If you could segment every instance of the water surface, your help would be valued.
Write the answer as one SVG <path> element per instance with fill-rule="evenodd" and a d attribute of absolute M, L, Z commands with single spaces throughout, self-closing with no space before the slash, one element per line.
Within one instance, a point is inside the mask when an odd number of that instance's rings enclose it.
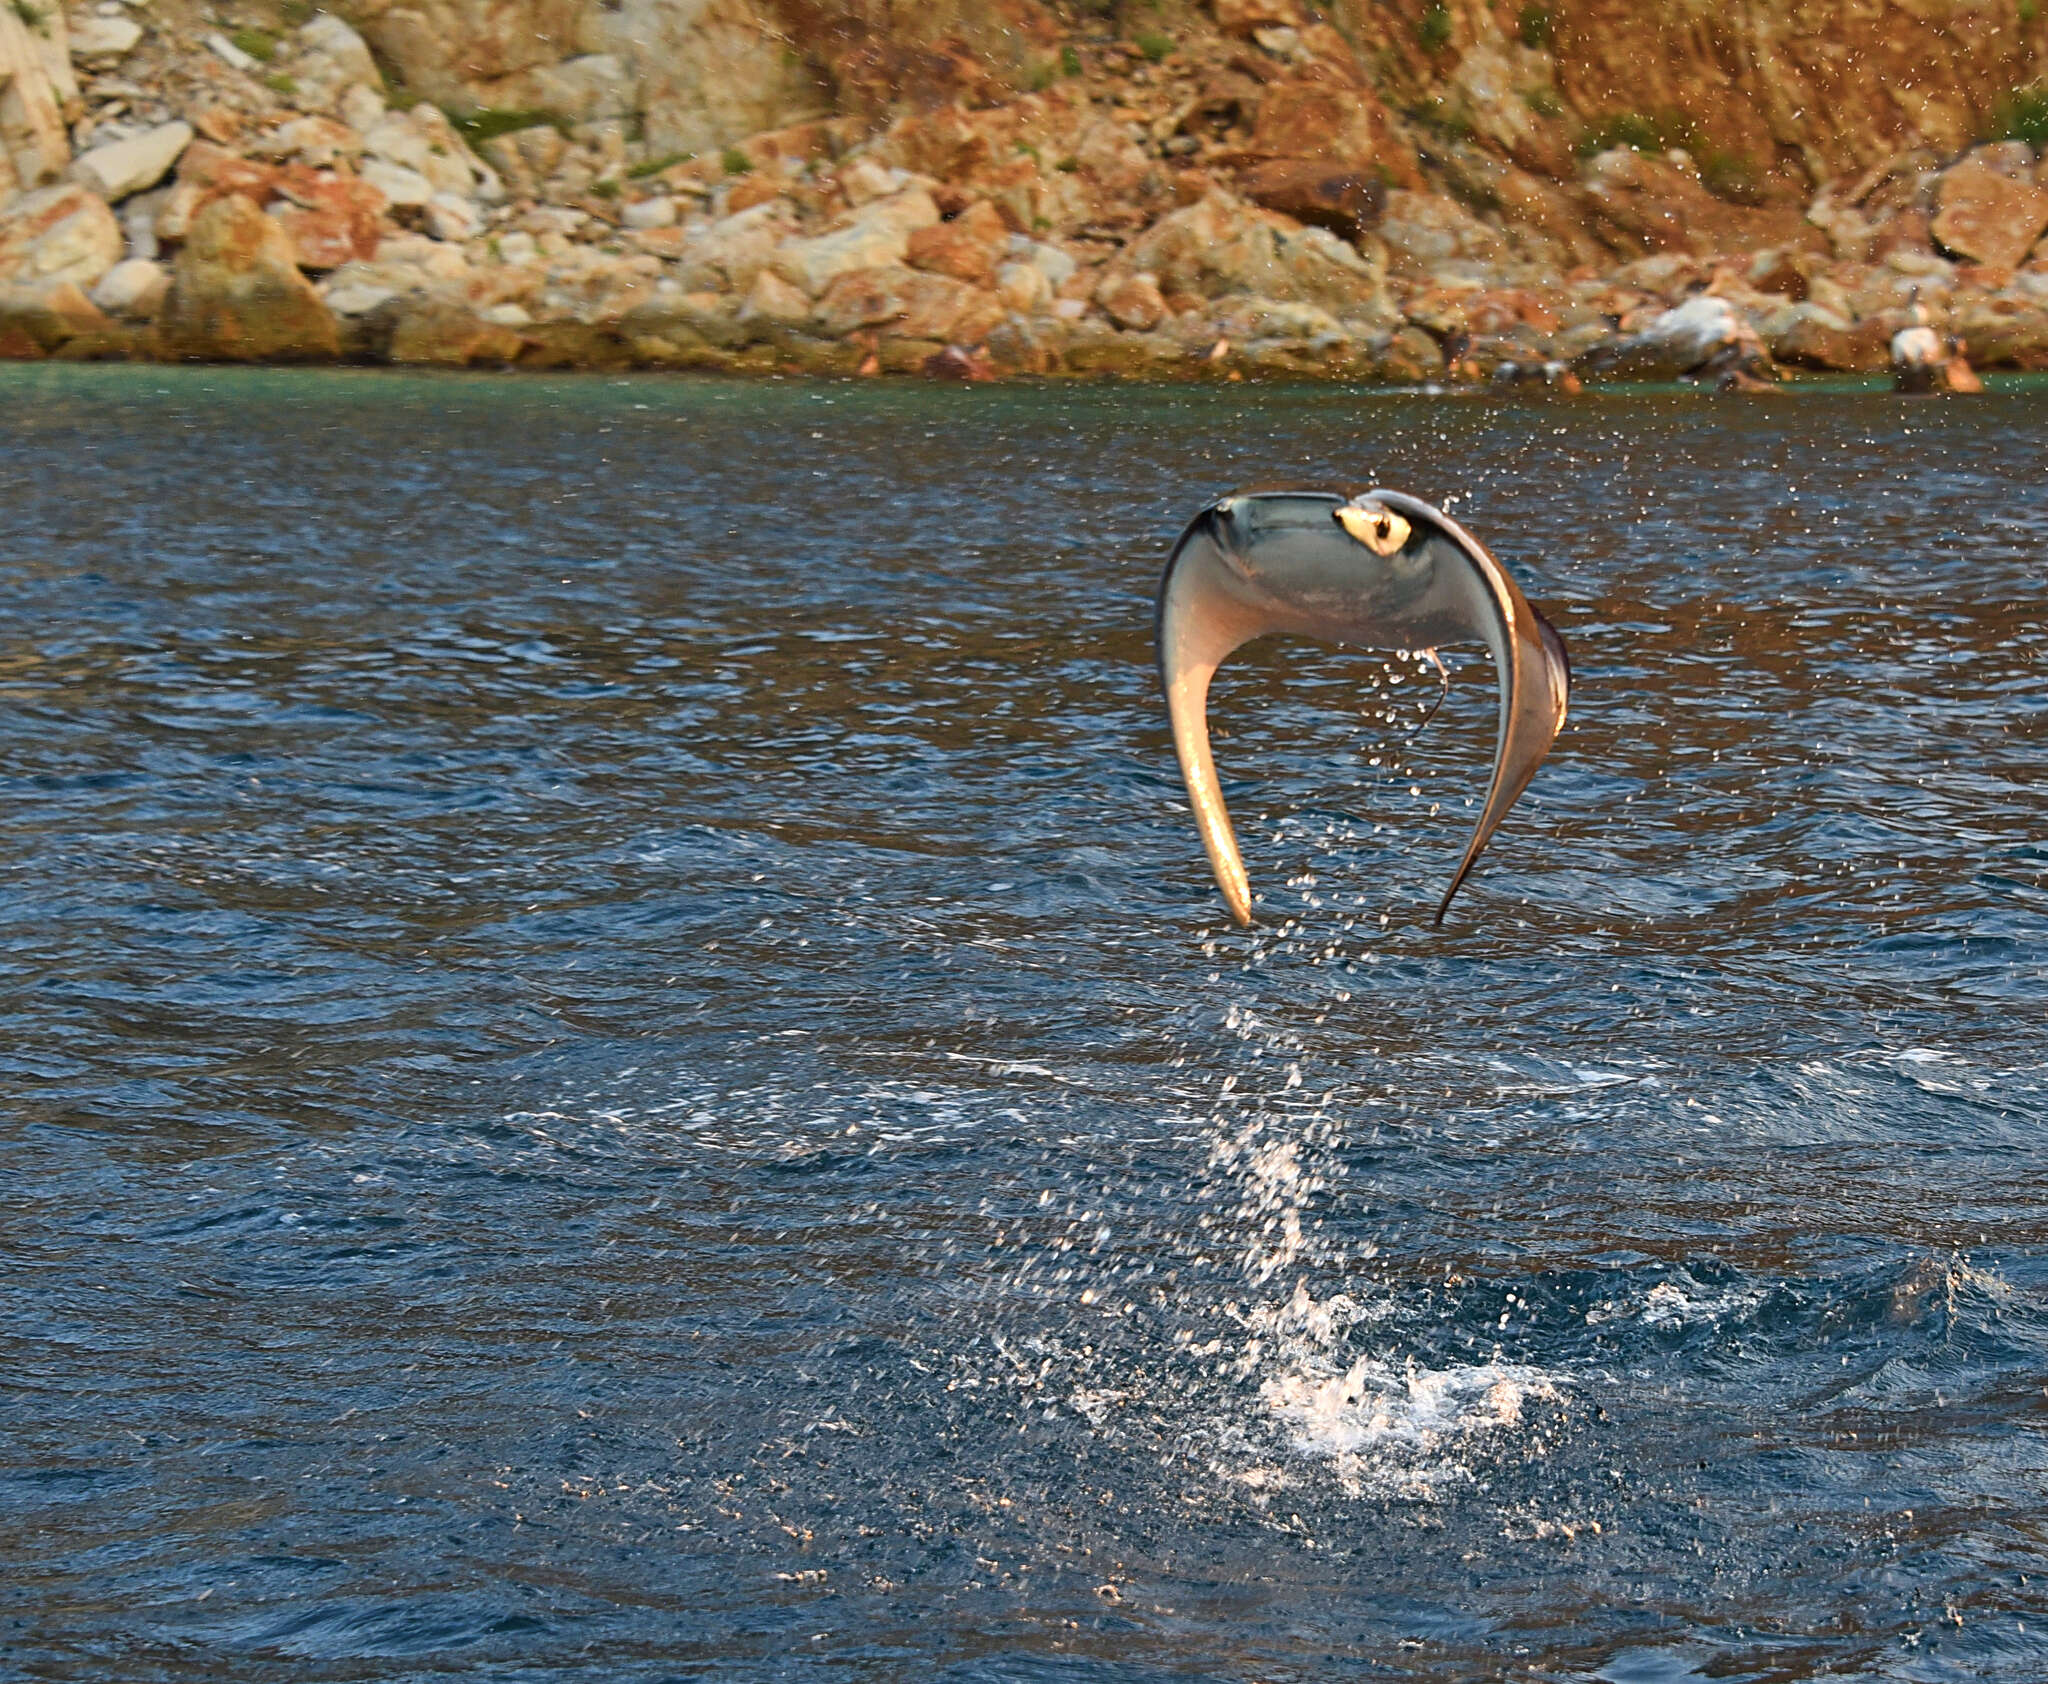
<path fill-rule="evenodd" d="M 2048 1231 L 2039 1136 L 2048 1115 L 2044 392 L 1923 403 L 1853 392 L 1735 403 L 1652 393 L 1526 404 L 1281 390 L 983 389 L 11 366 L 0 370 L 0 1165 L 0 1674 L 43 1680 L 1612 1680 L 2042 1677 L 2048 1662 Z M 1263 923 L 1228 926 L 1184 810 L 1150 670 L 1149 595 L 1167 544 L 1200 500 L 1247 481 L 1326 475 L 1441 499 L 1495 547 L 1570 641 L 1577 681 L 1567 733 L 1439 932 L 1428 924 L 1485 783 L 1494 702 L 1476 649 L 1427 731 L 1414 669 L 1275 641 L 1227 667 L 1213 712 Z"/>

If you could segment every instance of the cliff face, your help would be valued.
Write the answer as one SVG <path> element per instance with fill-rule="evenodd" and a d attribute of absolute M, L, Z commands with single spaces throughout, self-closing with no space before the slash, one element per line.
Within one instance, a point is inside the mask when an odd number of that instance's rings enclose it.
<path fill-rule="evenodd" d="M 1654 138 L 1710 161 L 1718 182 L 1740 197 L 1793 199 L 1822 179 L 1860 171 L 1915 147 L 1951 154 L 1983 135 L 2007 99 L 2042 73 L 2048 21 L 2022 0 L 1365 0 L 1343 0 L 1327 13 L 1292 0 L 1218 0 L 1213 9 L 1133 5 L 1055 10 L 1031 0 L 941 0 L 922 6 L 878 0 L 360 0 L 350 15 L 401 80 L 438 101 L 555 110 L 574 118 L 634 117 L 657 145 L 696 150 L 831 112 L 870 118 L 964 98 L 983 104 L 1043 83 L 1068 42 L 1120 36 L 1249 38 L 1255 30 L 1293 29 L 1321 60 L 1344 64 L 1388 103 L 1554 178 L 1566 178 L 1585 137 Z"/>
<path fill-rule="evenodd" d="M 1937 328 L 1997 365 L 2048 368 L 2048 173 L 2033 144 L 2048 133 L 2048 28 L 2031 0 L 1329 0 L 818 0 L 346 0 L 346 17 L 285 0 L 95 0 L 67 16 L 42 0 L 0 0 L 0 355 L 155 355 L 857 371 L 1339 375 L 1399 379 L 1532 377 L 1880 366 L 1902 328 Z"/>

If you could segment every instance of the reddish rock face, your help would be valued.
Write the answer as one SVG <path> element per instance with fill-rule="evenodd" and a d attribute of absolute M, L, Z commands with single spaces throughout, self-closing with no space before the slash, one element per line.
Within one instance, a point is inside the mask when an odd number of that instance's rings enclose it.
<path fill-rule="evenodd" d="M 1947 171 L 1940 179 L 1937 211 L 1930 228 L 1934 239 L 1950 254 L 2008 270 L 2020 266 L 2048 226 L 2048 191 L 1993 169 L 1972 158 Z"/>
<path fill-rule="evenodd" d="M 187 360 L 280 361 L 329 360 L 339 354 L 339 334 L 336 321 L 299 270 L 290 235 L 249 198 L 232 193 L 199 212 L 173 268 L 172 282 L 157 323 L 164 354 Z"/>
<path fill-rule="evenodd" d="M 1652 253 L 1672 251 L 1704 255 L 1750 252 L 1772 245 L 1792 250 L 1824 250 L 1827 238 L 1797 210 L 1734 205 L 1711 194 L 1698 178 L 1665 162 L 1623 147 L 1599 154 L 1588 167 L 1584 195 L 1604 225 L 1603 234 L 1617 247 Z"/>

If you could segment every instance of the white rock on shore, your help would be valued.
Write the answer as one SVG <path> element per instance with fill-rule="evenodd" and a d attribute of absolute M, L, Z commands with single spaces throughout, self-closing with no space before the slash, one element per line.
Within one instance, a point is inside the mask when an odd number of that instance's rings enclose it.
<path fill-rule="evenodd" d="M 156 185 L 166 175 L 195 136 L 191 125 L 178 119 L 119 141 L 89 149 L 77 158 L 72 167 L 73 177 L 113 204 Z"/>

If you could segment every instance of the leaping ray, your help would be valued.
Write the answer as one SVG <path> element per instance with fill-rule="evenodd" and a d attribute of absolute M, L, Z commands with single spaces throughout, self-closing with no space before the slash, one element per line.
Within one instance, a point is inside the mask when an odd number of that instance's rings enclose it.
<path fill-rule="evenodd" d="M 1158 659 L 1177 754 L 1200 835 L 1222 894 L 1239 925 L 1252 924 L 1250 887 L 1213 763 L 1205 706 L 1213 674 L 1230 653 L 1255 637 L 1282 632 L 1366 647 L 1432 651 L 1441 643 L 1477 638 L 1493 655 L 1501 690 L 1493 779 L 1471 840 L 1435 916 L 1438 925 L 1484 847 L 1537 770 L 1566 718 L 1570 674 L 1565 645 L 1496 559 L 1458 523 L 1419 499 L 1377 488 L 1350 498 L 1333 490 L 1251 490 L 1223 498 L 1195 515 L 1174 548 L 1160 584 L 1156 615 Z"/>

